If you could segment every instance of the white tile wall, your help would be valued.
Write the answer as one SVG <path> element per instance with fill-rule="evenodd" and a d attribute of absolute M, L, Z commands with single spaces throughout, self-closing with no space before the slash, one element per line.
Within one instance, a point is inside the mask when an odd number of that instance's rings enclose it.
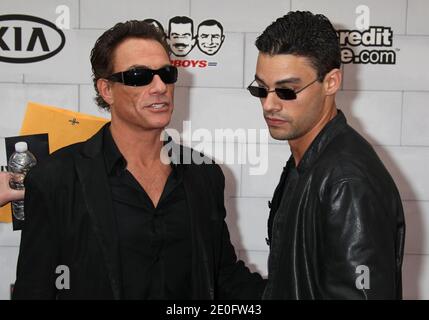
<path fill-rule="evenodd" d="M 428 255 L 404 255 L 403 272 L 403 295 L 404 299 L 420 299 L 429 300 L 429 259 Z"/>
<path fill-rule="evenodd" d="M 56 106 L 73 110 L 77 110 L 78 104 L 78 85 L 38 85 L 34 84 L 30 85 L 24 84 L 0 84 L 0 95 L 1 99 L 0 118 L 0 136 L 6 137 L 18 135 L 19 131 L 21 127 L 25 112 L 27 103 L 30 101 Z"/>
<path fill-rule="evenodd" d="M 24 79 L 24 78 L 23 74 L 17 74 L 15 70 L 5 71 L 4 73 L 2 72 L 0 76 L 0 83 L 23 83 Z"/>
<path fill-rule="evenodd" d="M 191 121 L 190 114 L 190 87 L 175 87 L 174 104 L 174 109 L 171 121 L 169 127 L 174 129 L 181 133 L 183 132 L 184 126 L 183 121 Z M 191 124 L 192 127 L 192 121 Z"/>
<path fill-rule="evenodd" d="M 7 162 L 6 149 L 5 140 L 4 138 L 0 138 L 0 166 L 6 166 L 8 161 Z"/>
<path fill-rule="evenodd" d="M 287 13 L 290 9 L 290 0 L 271 0 L 267 2 L 255 0 L 237 0 L 233 1 L 223 0 L 212 1 L 208 0 L 191 0 L 191 15 L 196 20 L 202 21 L 206 19 L 215 19 L 221 22 L 225 30 L 236 32 L 258 32 L 264 28 L 278 17 Z"/>
<path fill-rule="evenodd" d="M 429 146 L 429 92 L 404 92 L 403 110 L 402 141 L 402 145 L 412 145 Z"/>
<path fill-rule="evenodd" d="M 230 197 L 239 196 L 241 192 L 241 183 L 240 185 L 241 177 L 241 170 L 242 166 L 241 165 L 233 164 L 220 164 L 221 167 L 225 177 L 225 187 L 224 194 L 225 200 L 229 199 Z"/>
<path fill-rule="evenodd" d="M 0 276 L 0 300 L 10 300 L 10 285 L 14 283 L 16 278 L 16 269 L 19 247 L 12 247 L 0 246 L 0 271 L 1 269 Z"/>
<path fill-rule="evenodd" d="M 178 15 L 190 16 L 196 25 L 205 19 L 217 19 L 225 27 L 226 39 L 217 55 L 207 56 L 194 49 L 184 60 L 204 60 L 217 63 L 217 67 L 199 68 L 180 68 L 180 79 L 176 87 L 175 110 L 170 127 L 182 130 L 183 120 L 191 120 L 192 129 L 205 128 L 212 132 L 217 129 L 266 129 L 259 101 L 248 94 L 245 87 L 253 80 L 258 52 L 254 44 L 257 36 L 270 23 L 290 9 L 312 10 L 326 14 L 337 27 L 354 28 L 357 5 L 364 4 L 370 8 L 370 24 L 392 27 L 394 31 L 392 50 L 396 53 L 397 65 L 344 65 L 344 90 L 338 94 L 337 102 L 353 126 L 371 142 L 395 180 L 403 200 L 407 224 L 406 253 L 403 272 L 404 298 L 429 299 L 429 172 L 426 167 L 429 162 L 429 115 L 427 105 L 429 94 L 429 26 L 426 21 L 429 5 L 427 0 L 345 0 L 273 0 L 268 3 L 254 0 L 225 1 L 189 0 L 168 1 L 130 0 L 119 2 L 111 0 L 83 0 L 77 1 L 41 0 L 34 3 L 22 0 L 1 0 L 0 14 L 30 14 L 55 22 L 56 17 L 55 8 L 63 4 L 70 7 L 71 30 L 64 30 L 67 38 L 65 48 L 51 59 L 31 64 L 13 64 L 0 62 L 0 137 L 16 135 L 21 125 L 27 101 L 33 101 L 109 118 L 109 114 L 99 111 L 93 100 L 94 92 L 92 87 L 89 55 L 97 36 L 117 22 L 131 19 L 156 18 L 167 29 L 168 19 Z M 246 261 L 252 270 L 267 274 L 268 247 L 265 243 L 268 209 L 267 205 L 279 180 L 282 169 L 290 155 L 288 143 L 271 139 L 261 145 L 247 136 L 240 143 L 229 141 L 224 145 L 241 151 L 243 163 L 221 164 L 226 178 L 225 202 L 228 215 L 227 220 L 239 257 Z M 0 224 L 0 299 L 9 299 L 9 285 L 14 281 L 20 233 L 11 231 L 11 224 Z M 255 166 L 246 155 L 251 148 L 268 157 L 259 159 L 260 166 L 266 159 L 267 171 L 264 175 L 251 175 L 250 169 Z M 0 139 L 0 163 L 5 161 L 3 139 Z M 214 145 L 206 143 L 217 148 L 222 144 L 218 140 Z M 49 42 L 56 40 L 48 37 Z"/>
<path fill-rule="evenodd" d="M 105 0 L 80 0 L 81 6 L 80 12 L 81 18 L 81 28 L 91 28 L 106 29 L 112 27 L 115 23 L 135 19 L 142 20 L 148 18 L 152 18 L 158 20 L 167 30 L 168 20 L 175 16 L 189 16 L 189 0 L 179 0 L 171 1 L 167 0 L 147 1 L 136 0 L 116 1 L 109 1 L 107 5 Z"/>
<path fill-rule="evenodd" d="M 403 206 L 405 214 L 406 224 L 406 233 L 405 252 L 409 254 L 429 254 L 429 236 L 427 232 L 429 229 L 429 202 L 425 201 L 404 201 Z"/>
<path fill-rule="evenodd" d="M 406 14 L 405 16 L 407 0 L 368 0 L 364 1 L 358 0 L 327 0 L 323 1 L 305 0 L 292 0 L 292 10 L 308 10 L 316 13 L 321 13 L 325 15 L 329 18 L 336 28 L 340 27 L 343 29 L 356 29 L 355 22 L 359 14 L 356 14 L 356 8 L 361 5 L 365 5 L 369 8 L 370 18 L 370 25 L 392 27 L 394 34 L 405 34 Z"/>
<path fill-rule="evenodd" d="M 426 0 L 408 0 L 407 21 L 407 34 L 429 35 L 429 25 L 427 21 L 428 14 L 429 10 L 429 2 Z"/>
<path fill-rule="evenodd" d="M 13 227 L 11 223 L 1 223 L 0 226 L 0 247 L 3 246 L 18 246 L 20 245 L 20 241 L 21 231 L 13 231 Z"/>
<path fill-rule="evenodd" d="M 391 49 L 396 51 L 396 65 L 348 64 L 344 65 L 344 89 L 359 90 L 392 90 L 396 91 L 401 90 L 418 90 L 429 91 L 429 64 L 425 62 L 429 53 L 429 37 L 421 36 L 397 36 L 393 35 L 393 45 Z"/>
<path fill-rule="evenodd" d="M 209 130 L 213 139 L 217 141 L 225 141 L 232 142 L 231 138 L 227 137 L 227 134 L 222 134 L 220 129 L 230 129 L 236 132 L 236 129 L 244 133 L 240 138 L 237 131 L 237 140 L 242 143 L 259 141 L 259 137 L 262 135 L 268 136 L 267 128 L 262 116 L 262 110 L 259 104 L 259 100 L 255 99 L 248 94 L 247 90 L 243 89 L 220 89 L 198 88 L 191 88 L 187 100 L 189 101 L 188 114 L 186 120 L 191 121 L 192 131 L 203 128 Z M 248 134 L 249 130 L 256 130 L 257 135 Z M 182 106 L 178 106 L 178 102 L 176 102 L 176 109 L 182 109 Z M 181 110 L 182 119 L 185 112 Z M 261 128 L 264 132 L 260 132 Z"/>
<path fill-rule="evenodd" d="M 1 63 L 2 72 L 0 74 L 0 81 L 8 81 L 8 74 L 15 74 L 14 80 L 18 80 L 23 77 L 25 83 L 51 83 L 70 84 L 91 83 L 90 52 L 96 40 L 101 34 L 103 30 L 64 30 L 66 37 L 66 42 L 64 48 L 57 54 L 51 58 L 37 63 L 26 63 L 22 64 L 6 63 Z M 47 40 L 49 44 L 50 39 L 47 34 Z M 52 36 L 53 41 L 57 40 Z"/>
<path fill-rule="evenodd" d="M 109 119 L 111 118 L 110 112 L 105 111 L 100 109 L 96 104 L 94 100 L 95 96 L 95 91 L 92 84 L 90 85 L 79 85 L 79 112 L 80 112 L 92 115 Z"/>
<path fill-rule="evenodd" d="M 244 86 L 247 87 L 254 79 L 255 74 L 256 70 L 256 65 L 258 54 L 258 50 L 255 45 L 255 42 L 260 33 L 247 33 L 245 39 L 245 59 L 244 82 Z"/>
<path fill-rule="evenodd" d="M 340 91 L 337 96 L 337 106 L 343 111 L 346 116 L 348 123 L 374 145 L 400 145 L 400 140 L 401 128 L 402 92 L 386 92 L 364 91 Z M 381 126 L 380 119 L 387 119 Z"/>
<path fill-rule="evenodd" d="M 239 159 L 245 159 L 243 157 L 245 150 L 245 144 L 237 143 L 224 143 L 207 141 L 207 142 L 196 141 L 190 144 L 194 149 L 201 152 L 206 156 L 215 161 L 215 163 L 219 164 L 225 177 L 225 186 L 224 195 L 225 199 L 234 196 L 239 196 L 241 192 L 241 183 L 240 185 L 242 170 L 242 166 Z M 187 139 L 183 142 L 189 146 Z"/>
<path fill-rule="evenodd" d="M 257 167 L 265 168 L 264 162 L 268 161 L 268 164 L 266 173 L 262 175 L 252 175 L 250 170 L 253 166 L 250 164 L 243 165 L 242 186 L 242 196 L 249 197 L 269 197 L 271 198 L 278 183 L 284 166 L 291 155 L 289 145 L 285 142 L 277 145 L 273 144 L 268 145 L 268 155 L 267 160 L 265 156 L 261 159 L 261 165 Z M 260 146 L 260 148 L 264 148 L 264 146 Z"/>
<path fill-rule="evenodd" d="M 403 200 L 419 200 L 424 201 L 429 200 L 429 173 L 428 169 L 429 157 L 429 147 L 385 147 L 377 146 L 374 148 L 394 179 Z"/>
<path fill-rule="evenodd" d="M 274 140 L 269 134 L 267 126 L 263 118 L 262 109 L 259 100 L 251 96 L 246 89 L 215 88 L 198 88 L 176 87 L 175 94 L 175 108 L 171 122 L 169 127 L 173 128 L 182 133 L 184 129 L 184 121 L 190 121 L 190 125 L 193 131 L 200 129 L 205 129 L 209 130 L 211 135 L 210 140 L 231 142 L 236 141 L 243 143 L 256 143 L 267 141 L 268 136 L 268 143 L 283 143 L 282 141 Z M 226 131 L 223 133 L 219 130 L 226 130 L 231 129 L 234 135 L 230 138 Z M 244 136 L 238 132 L 245 132 Z"/>
<path fill-rule="evenodd" d="M 228 227 L 231 234 L 231 239 L 234 245 L 237 250 L 251 250 L 264 251 L 269 250 L 265 240 L 267 236 L 267 221 L 269 213 L 268 205 L 267 205 L 269 198 L 230 198 L 225 205 L 228 213 L 227 218 Z"/>
<path fill-rule="evenodd" d="M 267 264 L 269 252 L 267 251 L 246 251 L 242 250 L 240 251 L 239 252 L 239 258 L 244 261 L 249 268 L 252 272 L 257 272 L 262 275 L 265 279 L 268 275 L 268 273 Z"/>
<path fill-rule="evenodd" d="M 62 14 L 63 10 L 57 12 L 57 7 L 62 6 L 67 6 L 69 10 L 70 24 L 70 28 L 74 29 L 79 27 L 79 2 L 72 0 L 47 0 L 39 1 L 17 0 L 4 0 L 0 2 L 0 11 L 1 15 L 12 14 L 18 14 L 34 16 L 39 17 L 52 22 L 55 23 L 58 17 Z"/>

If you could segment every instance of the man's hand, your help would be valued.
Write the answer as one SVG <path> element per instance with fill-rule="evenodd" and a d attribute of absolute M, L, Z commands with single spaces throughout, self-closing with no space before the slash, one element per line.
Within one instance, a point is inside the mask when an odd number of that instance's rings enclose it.
<path fill-rule="evenodd" d="M 9 182 L 11 178 L 11 174 L 7 172 L 0 172 L 0 206 L 2 206 L 6 204 L 11 201 L 18 200 L 23 200 L 25 191 L 23 190 L 15 190 L 11 188 L 10 189 Z"/>

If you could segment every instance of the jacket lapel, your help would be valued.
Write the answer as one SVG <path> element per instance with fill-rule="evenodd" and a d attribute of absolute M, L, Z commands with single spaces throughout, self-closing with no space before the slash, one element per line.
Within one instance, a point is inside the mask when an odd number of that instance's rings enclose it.
<path fill-rule="evenodd" d="M 106 173 L 104 159 L 102 151 L 103 141 L 103 131 L 106 130 L 106 125 L 95 135 L 84 144 L 82 152 L 75 161 L 77 174 L 81 184 L 85 203 L 93 224 L 96 235 L 100 243 L 103 253 L 111 284 L 113 293 L 115 299 L 120 299 L 122 295 L 122 285 L 120 267 L 119 242 L 117 231 L 115 218 L 107 174 Z"/>
<path fill-rule="evenodd" d="M 292 155 L 288 161 L 286 165 L 283 169 L 279 182 L 274 192 L 273 197 L 271 203 L 269 200 L 268 205 L 270 210 L 267 225 L 267 233 L 268 237 L 266 239 L 267 245 L 271 247 L 272 232 L 272 228 L 275 215 L 279 207 L 283 194 L 285 183 L 289 169 L 293 160 Z"/>
<path fill-rule="evenodd" d="M 191 220 L 192 256 L 192 299 L 214 299 L 214 289 L 212 281 L 210 277 L 209 260 L 209 252 L 207 247 L 210 243 L 210 229 L 207 223 L 210 221 L 209 216 L 211 215 L 208 196 L 205 191 L 207 182 L 204 179 L 197 165 L 186 165 L 185 167 L 183 180 L 187 203 L 189 210 Z"/>

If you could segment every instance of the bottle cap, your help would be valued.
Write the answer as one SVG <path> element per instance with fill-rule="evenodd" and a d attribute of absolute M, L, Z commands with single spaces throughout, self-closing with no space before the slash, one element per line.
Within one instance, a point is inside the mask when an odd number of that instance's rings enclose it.
<path fill-rule="evenodd" d="M 15 151 L 19 153 L 26 152 L 28 149 L 28 147 L 26 142 L 17 142 L 15 145 Z"/>

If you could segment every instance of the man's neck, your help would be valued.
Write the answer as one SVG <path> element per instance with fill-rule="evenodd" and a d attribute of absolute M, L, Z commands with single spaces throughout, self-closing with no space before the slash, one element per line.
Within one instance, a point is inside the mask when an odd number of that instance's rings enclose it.
<path fill-rule="evenodd" d="M 311 144 L 320 132 L 326 125 L 332 119 L 337 115 L 337 111 L 336 107 L 334 107 L 329 109 L 329 112 L 325 113 L 312 129 L 304 135 L 296 139 L 290 140 L 288 142 L 295 162 L 296 168 L 298 165 L 302 159 L 305 153 Z"/>
<path fill-rule="evenodd" d="M 160 159 L 161 150 L 163 146 L 163 141 L 160 139 L 163 129 L 151 130 L 145 130 L 140 128 L 132 127 L 128 125 L 122 125 L 119 123 L 112 122 L 110 128 L 112 136 L 119 150 L 126 160 L 129 166 L 138 166 L 151 167 L 154 163 L 159 163 Z"/>

